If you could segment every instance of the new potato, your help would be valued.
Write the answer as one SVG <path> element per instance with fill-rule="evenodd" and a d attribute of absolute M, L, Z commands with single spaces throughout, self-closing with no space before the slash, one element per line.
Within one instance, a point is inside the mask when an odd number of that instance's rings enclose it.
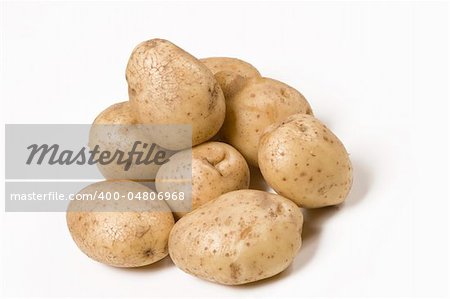
<path fill-rule="evenodd" d="M 266 127 L 276 122 L 280 121 L 293 114 L 298 113 L 313 114 L 309 104 L 302 94 L 293 88 L 279 81 L 268 78 L 254 78 L 247 81 L 243 87 L 226 100 L 227 105 L 226 116 L 221 132 L 227 142 L 236 148 L 246 159 L 248 163 L 254 166 L 258 166 L 258 147 L 260 137 Z"/>
<path fill-rule="evenodd" d="M 130 181 L 104 181 L 90 185 L 79 192 L 78 195 L 89 196 L 97 195 L 96 200 L 75 200 L 70 203 L 66 216 L 68 227 L 73 239 L 82 252 L 96 261 L 116 267 L 138 267 L 153 263 L 168 255 L 168 239 L 170 231 L 174 224 L 173 216 L 168 206 L 162 201 L 138 201 L 137 198 L 145 193 L 153 192 L 152 190 L 140 184 Z M 101 200 L 100 196 L 110 194 L 114 198 L 118 195 L 119 200 Z M 129 200 L 131 195 L 135 200 Z"/>
<path fill-rule="evenodd" d="M 295 204 L 279 195 L 253 190 L 238 190 L 223 195 L 181 218 L 172 229 L 169 240 L 169 253 L 176 266 L 188 273 L 206 280 L 228 285 L 235 285 L 247 283 L 263 279 L 277 274 L 286 269 L 293 260 L 301 245 L 301 237 L 303 218 L 301 211 Z"/>
<path fill-rule="evenodd" d="M 154 39 L 139 44 L 133 51 L 127 65 L 126 74 L 129 90 L 129 98 L 131 106 L 140 122 L 146 124 L 183 124 L 192 125 L 192 145 L 196 145 L 208 140 L 218 132 L 223 122 L 225 114 L 225 103 L 222 90 L 211 72 L 206 66 L 190 54 L 168 41 L 161 39 Z M 181 132 L 177 135 L 171 134 L 171 139 L 167 142 L 167 135 L 155 142 L 165 148 L 176 150 L 188 147 L 188 144 L 172 144 L 181 136 L 185 136 L 187 132 Z"/>
<path fill-rule="evenodd" d="M 230 145 L 219 142 L 209 142 L 193 147 L 192 152 L 188 151 L 178 153 L 171 157 L 171 161 L 162 166 L 158 172 L 156 180 L 156 189 L 160 192 L 186 192 L 185 200 L 181 201 L 169 201 L 167 202 L 176 216 L 181 217 L 191 210 L 194 210 L 206 203 L 222 194 L 239 189 L 245 189 L 249 187 L 250 174 L 248 166 L 242 155 Z M 174 179 L 189 179 L 192 175 L 192 182 L 174 181 Z"/>
<path fill-rule="evenodd" d="M 348 154 L 343 144 L 327 127 L 314 117 L 303 114 L 296 114 L 279 123 L 273 125 L 267 128 L 261 139 L 258 152 L 260 170 L 267 183 L 278 193 L 290 199 L 300 206 L 307 208 L 315 208 L 338 204 L 343 202 L 348 194 L 352 183 L 352 169 Z"/>

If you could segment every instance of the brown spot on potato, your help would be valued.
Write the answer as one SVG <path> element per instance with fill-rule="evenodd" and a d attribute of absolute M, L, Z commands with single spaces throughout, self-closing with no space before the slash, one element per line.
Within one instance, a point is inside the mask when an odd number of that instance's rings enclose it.
<path fill-rule="evenodd" d="M 283 210 L 283 208 L 281 204 L 279 203 L 278 202 L 276 210 L 277 214 L 281 214 Z"/>
<path fill-rule="evenodd" d="M 220 87 L 218 83 L 215 83 L 213 88 L 208 88 L 208 92 L 209 92 L 211 96 L 210 95 L 208 107 L 208 111 L 210 111 L 214 110 L 217 104 L 217 98 L 220 91 Z"/>
<path fill-rule="evenodd" d="M 240 236 L 241 239 L 245 239 L 251 232 L 252 231 L 252 227 L 250 226 L 247 227 L 243 230 L 241 231 Z"/>
<path fill-rule="evenodd" d="M 272 218 L 276 218 L 277 216 L 276 212 L 271 209 L 269 211 L 269 216 Z"/>
<path fill-rule="evenodd" d="M 231 275 L 232 279 L 236 280 L 237 279 L 240 277 L 241 273 L 241 269 L 239 265 L 239 264 L 232 263 L 228 266 L 230 267 Z"/>
<path fill-rule="evenodd" d="M 148 248 L 150 249 L 145 250 L 144 255 L 148 257 L 152 257 L 154 254 L 154 252 L 152 248 Z"/>

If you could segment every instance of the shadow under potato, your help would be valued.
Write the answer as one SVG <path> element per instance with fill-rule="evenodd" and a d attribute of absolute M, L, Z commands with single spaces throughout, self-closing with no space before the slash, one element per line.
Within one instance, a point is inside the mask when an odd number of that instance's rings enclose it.
<path fill-rule="evenodd" d="M 271 190 L 271 188 L 266 182 L 259 169 L 259 168 L 253 166 L 249 166 L 250 172 L 250 182 L 249 189 L 251 189 L 263 191 L 267 191 Z"/>
<path fill-rule="evenodd" d="M 353 183 L 349 194 L 347 198 L 342 205 L 345 208 L 354 206 L 356 204 L 360 203 L 365 197 L 368 194 L 370 187 L 373 183 L 373 177 L 369 170 L 366 163 L 356 157 L 351 158 L 353 170 Z"/>

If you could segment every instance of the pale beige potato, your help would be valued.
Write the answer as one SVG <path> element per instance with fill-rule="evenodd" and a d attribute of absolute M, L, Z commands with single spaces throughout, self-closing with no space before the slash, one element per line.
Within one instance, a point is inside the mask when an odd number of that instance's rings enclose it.
<path fill-rule="evenodd" d="M 303 114 L 296 114 L 279 123 L 273 125 L 267 128 L 260 141 L 258 158 L 261 172 L 267 183 L 278 193 L 291 200 L 301 207 L 310 208 L 316 208 L 343 203 L 349 192 L 352 184 L 352 168 L 348 153 L 340 140 L 321 122 L 312 116 Z"/>
<path fill-rule="evenodd" d="M 107 125 L 112 124 L 137 125 L 139 123 L 131 108 L 128 101 L 119 102 L 112 105 L 107 108 L 100 113 L 95 119 L 93 123 L 96 124 L 103 124 Z"/>
<path fill-rule="evenodd" d="M 313 114 L 309 104 L 302 94 L 295 89 L 279 81 L 268 78 L 255 78 L 249 80 L 240 90 L 231 97 L 227 98 L 226 105 L 227 103 L 226 117 L 221 132 L 227 142 L 240 151 L 250 165 L 258 166 L 258 146 L 260 137 L 267 126 L 282 120 L 291 115 L 298 113 Z"/>
<path fill-rule="evenodd" d="M 261 77 L 261 75 L 257 69 L 251 64 L 240 59 L 228 57 L 211 57 L 207 58 L 203 58 L 199 60 L 210 69 L 213 74 L 216 74 L 222 71 L 232 72 L 237 74 L 245 78 Z"/>
<path fill-rule="evenodd" d="M 69 230 L 73 239 L 82 252 L 91 258 L 99 262 L 116 267 L 137 267 L 152 264 L 168 255 L 168 240 L 169 234 L 174 224 L 173 216 L 165 201 L 136 200 L 137 197 L 154 191 L 140 184 L 130 181 L 104 181 L 90 185 L 79 192 L 79 196 L 94 196 L 97 191 L 97 196 L 96 200 L 72 201 L 69 206 L 66 217 Z M 105 200 L 108 193 L 114 196 L 118 196 L 119 200 Z M 134 200 L 129 201 L 130 196 L 134 196 Z M 101 201 L 102 193 L 104 197 Z"/>
<path fill-rule="evenodd" d="M 92 151 L 97 144 L 100 151 L 107 151 L 114 153 L 119 150 L 124 152 L 124 160 L 126 156 L 132 149 L 133 145 L 136 141 L 143 142 L 136 147 L 136 149 L 144 152 L 143 159 L 152 148 L 152 152 L 148 159 L 153 160 L 157 158 L 154 162 L 149 164 L 137 163 L 137 156 L 133 156 L 133 162 L 127 170 L 123 164 L 118 163 L 117 159 L 110 163 L 105 164 L 95 163 L 105 178 L 110 179 L 124 179 L 144 181 L 154 180 L 159 167 L 168 159 L 173 152 L 162 148 L 153 142 L 152 133 L 155 127 L 147 125 L 139 125 L 137 120 L 130 106 L 129 102 L 123 102 L 114 104 L 103 111 L 96 117 L 91 128 L 89 138 L 89 146 Z M 145 149 L 143 143 L 149 144 Z"/>
<path fill-rule="evenodd" d="M 248 283 L 273 276 L 283 271 L 290 265 L 301 246 L 301 237 L 303 218 L 301 211 L 295 204 L 279 195 L 255 190 L 238 190 L 223 195 L 181 218 L 172 229 L 169 240 L 169 253 L 176 266 L 188 273 L 203 279 L 227 285 L 236 285 Z"/>
<path fill-rule="evenodd" d="M 181 152 L 174 155 L 169 162 L 162 166 L 158 172 L 156 180 L 156 189 L 160 192 L 185 192 L 185 201 L 176 200 L 167 202 L 176 216 L 179 218 L 185 215 L 188 211 L 194 210 L 221 195 L 228 192 L 241 189 L 245 189 L 249 188 L 250 174 L 249 168 L 243 156 L 235 149 L 231 146 L 227 144 L 219 142 L 207 142 L 193 148 L 191 152 Z M 189 179 L 192 175 L 192 182 L 183 182 L 173 180 L 182 178 Z"/>
<path fill-rule="evenodd" d="M 222 90 L 210 70 L 202 63 L 190 54 L 168 41 L 161 39 L 152 39 L 138 45 L 133 51 L 127 65 L 126 74 L 129 89 L 129 99 L 132 108 L 135 112 L 139 121 L 145 124 L 183 124 L 192 125 L 192 146 L 208 140 L 218 132 L 223 122 L 225 115 L 225 102 Z M 157 143 L 165 148 L 176 150 L 189 147 L 191 144 L 179 143 L 179 137 L 185 136 L 187 132 L 174 132 L 168 136 L 164 136 Z"/>

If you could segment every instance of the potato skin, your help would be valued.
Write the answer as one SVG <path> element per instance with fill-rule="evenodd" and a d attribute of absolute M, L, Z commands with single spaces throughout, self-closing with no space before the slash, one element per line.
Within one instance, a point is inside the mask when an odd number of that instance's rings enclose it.
<path fill-rule="evenodd" d="M 291 200 L 301 207 L 310 208 L 316 208 L 339 204 L 343 202 L 348 194 L 352 183 L 352 168 L 347 151 L 341 142 L 327 127 L 314 117 L 303 114 L 296 114 L 279 123 L 273 125 L 267 128 L 261 139 L 258 152 L 260 170 L 267 183 L 278 193 Z"/>
<path fill-rule="evenodd" d="M 227 99 L 239 91 L 244 85 L 248 79 L 261 77 L 261 75 L 257 69 L 251 64 L 237 58 L 223 57 L 211 57 L 200 59 L 200 61 L 208 67 L 214 75 L 222 90 L 226 99 Z"/>
<path fill-rule="evenodd" d="M 175 225 L 169 237 L 169 253 L 176 266 L 188 273 L 206 280 L 228 285 L 236 285 L 248 283 L 273 276 L 287 268 L 294 258 L 301 246 L 301 237 L 303 218 L 301 211 L 294 203 L 278 195 L 256 190 L 238 190 L 223 195 L 181 218 Z"/>
<path fill-rule="evenodd" d="M 236 73 L 228 71 L 221 71 L 217 73 L 216 72 L 215 77 L 221 88 L 224 94 L 224 96 L 226 100 L 230 98 L 242 89 L 248 81 L 249 79 L 242 76 Z"/>
<path fill-rule="evenodd" d="M 168 41 L 160 39 L 154 39 L 139 44 L 133 51 L 127 65 L 126 76 L 128 84 L 130 103 L 140 122 L 156 124 L 192 124 L 192 146 L 206 141 L 217 133 L 223 122 L 225 114 L 225 105 L 223 93 L 213 75 L 206 66 L 190 54 Z M 164 147 L 163 143 L 157 143 Z"/>
<path fill-rule="evenodd" d="M 167 256 L 168 252 L 167 244 L 170 231 L 174 224 L 174 219 L 167 205 L 163 201 L 130 202 L 126 199 L 117 202 L 111 201 L 103 202 L 99 200 L 93 201 L 71 201 L 66 216 L 67 224 L 73 239 L 82 252 L 96 261 L 116 267 L 138 267 L 153 263 Z M 79 192 L 85 194 L 92 194 L 96 192 L 118 192 L 126 197 L 128 192 L 152 192 L 149 188 L 131 181 L 104 181 L 90 185 Z"/>
<path fill-rule="evenodd" d="M 120 150 L 126 153 L 131 150 L 135 141 L 146 142 L 150 147 L 153 141 L 149 134 L 151 130 L 146 130 L 146 128 L 138 126 L 138 122 L 128 101 L 114 104 L 109 107 L 100 113 L 94 121 L 90 131 L 89 142 L 89 146 L 92 150 L 96 144 L 102 150 L 106 150 L 113 153 L 118 150 Z M 155 179 L 158 170 L 160 165 L 153 163 L 147 165 L 143 164 L 137 165 L 135 162 L 128 170 L 124 170 L 124 166 L 116 163 L 102 164 L 98 163 L 96 164 L 103 176 L 107 179 L 151 180 Z M 156 145 L 153 152 L 152 159 L 159 150 L 166 154 L 167 159 L 173 153 Z"/>
<path fill-rule="evenodd" d="M 180 206 L 181 201 L 168 201 L 169 205 L 179 219 L 186 214 L 185 210 L 193 210 L 225 193 L 236 190 L 249 188 L 250 174 L 249 168 L 243 156 L 235 149 L 231 146 L 227 144 L 219 142 L 208 142 L 197 146 L 192 149 L 192 163 L 190 156 L 186 156 L 185 160 L 178 160 L 176 156 L 171 160 L 175 165 L 170 162 L 162 166 L 157 175 L 156 183 L 156 187 L 159 192 L 179 192 L 179 184 L 167 184 L 166 179 L 174 178 L 174 173 L 183 168 L 181 167 L 182 163 L 191 163 L 192 171 L 192 181 L 191 200 L 192 206 Z M 174 155 L 182 155 L 183 153 Z"/>
<path fill-rule="evenodd" d="M 236 58 L 226 57 L 210 57 L 208 58 L 204 58 L 200 59 L 200 62 L 207 66 L 214 75 L 222 71 L 231 72 L 235 73 L 245 78 L 261 77 L 261 75 L 255 67 L 249 63 L 242 60 Z"/>
<path fill-rule="evenodd" d="M 226 141 L 240 151 L 250 165 L 258 166 L 258 146 L 260 137 L 266 127 L 276 122 L 280 121 L 293 114 L 298 113 L 313 114 L 309 104 L 302 94 L 293 88 L 279 81 L 268 78 L 255 78 L 248 81 L 242 89 L 227 100 L 226 118 L 221 131 Z"/>
<path fill-rule="evenodd" d="M 125 102 L 120 102 L 112 105 L 107 108 L 98 115 L 95 119 L 93 123 L 96 124 L 103 124 L 105 125 L 114 124 L 135 125 L 139 123 L 135 116 L 128 101 L 123 101 Z"/>

